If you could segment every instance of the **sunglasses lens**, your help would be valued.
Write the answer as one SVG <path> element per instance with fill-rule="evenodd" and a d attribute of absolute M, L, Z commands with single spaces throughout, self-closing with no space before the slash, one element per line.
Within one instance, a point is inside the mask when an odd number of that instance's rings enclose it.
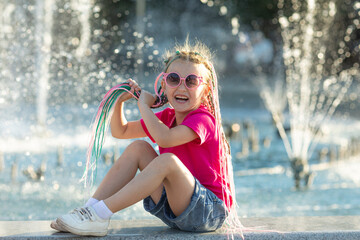
<path fill-rule="evenodd" d="M 193 88 L 197 87 L 200 83 L 199 78 L 195 75 L 189 75 L 186 79 L 186 86 L 189 88 Z"/>
<path fill-rule="evenodd" d="M 166 78 L 166 83 L 171 86 L 175 87 L 175 86 L 179 85 L 180 79 L 179 75 L 175 73 L 170 73 Z"/>

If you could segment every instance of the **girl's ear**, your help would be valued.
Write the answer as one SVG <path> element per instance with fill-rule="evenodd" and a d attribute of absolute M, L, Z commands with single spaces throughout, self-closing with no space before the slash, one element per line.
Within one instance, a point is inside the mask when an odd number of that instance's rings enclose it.
<path fill-rule="evenodd" d="M 211 86 L 208 84 L 207 84 L 205 89 L 204 92 L 204 96 L 206 96 L 206 98 L 211 90 L 210 89 Z"/>
<path fill-rule="evenodd" d="M 204 104 L 207 100 L 208 102 L 208 96 L 210 92 L 210 86 L 208 85 L 207 84 L 203 91 L 202 97 L 202 101 Z"/>
<path fill-rule="evenodd" d="M 165 90 L 166 85 L 164 80 L 161 80 L 161 87 L 163 90 L 164 92 Z"/>

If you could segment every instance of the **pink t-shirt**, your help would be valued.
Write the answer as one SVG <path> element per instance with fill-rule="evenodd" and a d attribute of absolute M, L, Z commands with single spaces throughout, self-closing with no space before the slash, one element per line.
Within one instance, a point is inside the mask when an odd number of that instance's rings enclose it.
<path fill-rule="evenodd" d="M 167 153 L 173 153 L 179 158 L 192 174 L 203 186 L 210 190 L 227 204 L 232 203 L 232 200 L 226 201 L 228 198 L 228 190 L 223 194 L 221 182 L 219 143 L 219 137 L 216 128 L 215 118 L 209 113 L 205 107 L 201 107 L 189 113 L 181 124 L 187 126 L 197 133 L 198 138 L 188 143 L 174 147 L 166 148 L 159 147 L 160 154 Z M 165 125 L 171 128 L 175 120 L 175 113 L 173 108 L 167 108 L 155 114 Z M 143 120 L 141 118 L 141 123 L 145 132 L 151 140 L 156 143 L 148 131 Z"/>

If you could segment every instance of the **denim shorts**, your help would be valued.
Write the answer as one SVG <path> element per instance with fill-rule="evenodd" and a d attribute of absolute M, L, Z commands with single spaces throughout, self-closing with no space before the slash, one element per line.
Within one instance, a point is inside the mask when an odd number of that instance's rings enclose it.
<path fill-rule="evenodd" d="M 227 210 L 223 201 L 217 197 L 214 193 L 207 189 L 195 178 L 195 188 L 189 206 L 185 209 L 183 213 L 176 217 L 170 207 L 167 198 L 165 188 L 157 205 L 154 202 L 150 196 L 144 199 L 143 203 L 146 211 L 157 217 L 170 227 L 184 231 L 197 232 L 207 232 L 214 231 L 221 227 L 227 215 Z"/>

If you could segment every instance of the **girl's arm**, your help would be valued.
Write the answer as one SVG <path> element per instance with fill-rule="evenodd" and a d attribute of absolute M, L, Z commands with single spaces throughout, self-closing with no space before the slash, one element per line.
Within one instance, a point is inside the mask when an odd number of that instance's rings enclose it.
<path fill-rule="evenodd" d="M 155 101 L 155 97 L 146 91 L 142 91 L 138 102 L 138 106 L 142 117 L 145 124 L 150 134 L 159 146 L 165 148 L 177 146 L 191 141 L 199 137 L 192 129 L 188 127 L 183 125 L 179 125 L 173 128 L 170 128 L 160 121 L 152 111 L 150 107 Z"/>
<path fill-rule="evenodd" d="M 133 97 L 128 93 L 126 93 L 121 95 L 116 104 L 114 110 L 110 123 L 111 131 L 112 136 L 116 138 L 123 139 L 128 139 L 135 138 L 146 137 L 146 134 L 141 125 L 140 121 L 134 121 L 128 122 L 125 117 L 124 112 L 124 102 Z M 128 81 L 131 87 L 132 92 L 141 90 L 137 84 L 133 80 L 129 79 Z"/>

